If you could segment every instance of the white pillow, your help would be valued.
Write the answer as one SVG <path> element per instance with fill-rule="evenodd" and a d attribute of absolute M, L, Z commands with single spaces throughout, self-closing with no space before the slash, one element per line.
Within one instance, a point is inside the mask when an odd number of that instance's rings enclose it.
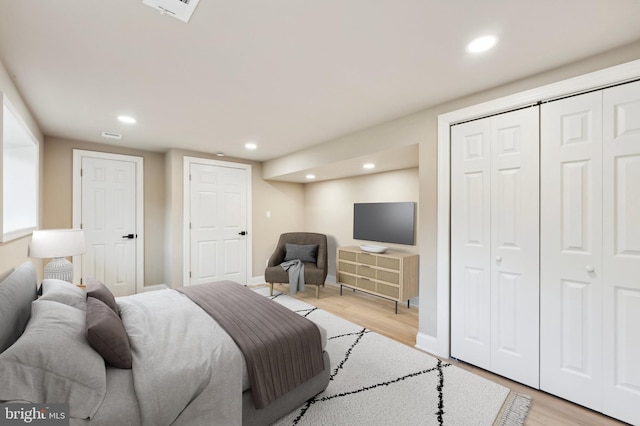
<path fill-rule="evenodd" d="M 93 417 L 102 403 L 106 393 L 106 368 L 103 358 L 91 348 L 85 336 L 85 312 L 57 302 L 38 300 L 32 303 L 31 318 L 22 336 L 10 347 L 0 355 L 0 375 L 2 382 L 0 389 L 0 401 L 14 401 L 38 403 L 69 403 L 70 417 L 84 419 Z"/>
<path fill-rule="evenodd" d="M 55 279 L 44 279 L 42 285 L 42 295 L 39 300 L 49 300 L 54 301 L 83 310 L 86 310 L 86 292 L 77 286 L 66 281 Z"/>

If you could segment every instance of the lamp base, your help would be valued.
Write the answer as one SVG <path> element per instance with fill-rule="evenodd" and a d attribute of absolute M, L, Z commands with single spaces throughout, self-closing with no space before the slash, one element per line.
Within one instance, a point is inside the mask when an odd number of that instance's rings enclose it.
<path fill-rule="evenodd" d="M 67 281 L 72 283 L 73 275 L 73 264 L 64 257 L 53 258 L 45 267 L 44 270 L 44 279 L 57 279 Z"/>

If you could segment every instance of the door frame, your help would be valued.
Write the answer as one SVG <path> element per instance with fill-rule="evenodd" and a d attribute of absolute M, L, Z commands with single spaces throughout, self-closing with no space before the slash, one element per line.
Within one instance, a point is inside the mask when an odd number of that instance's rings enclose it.
<path fill-rule="evenodd" d="M 610 85 L 632 81 L 640 78 L 640 59 L 629 62 L 514 94 L 439 115 L 437 126 L 437 256 L 436 286 L 437 292 L 436 337 L 419 331 L 416 337 L 416 347 L 446 358 L 450 356 L 450 125 L 535 104 L 604 87 Z M 421 292 L 421 298 L 429 296 Z M 419 302 L 426 307 L 427 302 Z"/>
<path fill-rule="evenodd" d="M 141 293 L 144 288 L 144 203 L 144 157 L 78 149 L 73 149 L 73 154 L 72 205 L 72 226 L 77 229 L 81 227 L 81 197 L 82 192 L 81 179 L 81 174 L 82 158 L 87 157 L 98 158 L 108 160 L 124 161 L 136 163 L 136 228 L 135 232 L 138 236 L 136 240 L 136 293 Z M 80 269 L 81 261 L 79 256 L 73 256 L 74 282 L 80 278 Z"/>
<path fill-rule="evenodd" d="M 202 164 L 221 167 L 240 169 L 244 170 L 247 178 L 246 197 L 246 213 L 247 223 L 246 254 L 245 283 L 250 285 L 252 274 L 252 202 L 252 168 L 251 164 L 233 162 L 216 160 L 198 157 L 184 156 L 183 161 L 183 285 L 187 287 L 190 282 L 189 274 L 190 270 L 190 228 L 188 219 L 191 213 L 190 206 L 190 170 L 191 164 Z"/>

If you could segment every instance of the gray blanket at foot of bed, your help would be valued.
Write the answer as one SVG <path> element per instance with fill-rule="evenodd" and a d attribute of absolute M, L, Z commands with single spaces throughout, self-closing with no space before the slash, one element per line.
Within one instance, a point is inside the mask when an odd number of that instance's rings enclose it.
<path fill-rule="evenodd" d="M 266 298 L 233 281 L 223 281 L 177 289 L 197 304 L 221 325 L 236 343 L 245 357 L 255 408 L 261 408 L 323 371 L 324 367 L 320 332 L 313 322 Z"/>

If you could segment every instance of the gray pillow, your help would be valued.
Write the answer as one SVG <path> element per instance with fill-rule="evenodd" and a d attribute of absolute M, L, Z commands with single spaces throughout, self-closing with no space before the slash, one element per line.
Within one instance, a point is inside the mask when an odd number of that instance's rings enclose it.
<path fill-rule="evenodd" d="M 21 265 L 0 283 L 0 353 L 4 351 L 18 339 L 25 329 L 31 314 L 31 302 L 37 298 L 37 278 L 34 266 L 31 262 L 26 262 Z"/>
<path fill-rule="evenodd" d="M 38 300 L 50 300 L 65 304 L 82 310 L 86 310 L 86 301 L 87 297 L 86 292 L 77 286 L 66 281 L 55 279 L 45 279 L 42 284 L 42 295 Z"/>
<path fill-rule="evenodd" d="M 298 259 L 304 262 L 317 262 L 317 254 L 319 245 L 301 245 L 286 243 L 284 248 L 286 249 L 284 261 L 288 261 Z"/>
<path fill-rule="evenodd" d="M 90 277 L 87 282 L 86 288 L 87 296 L 95 298 L 100 300 L 112 309 L 115 313 L 119 315 L 119 310 L 116 303 L 115 298 L 111 292 L 104 284 L 97 280 Z"/>
<path fill-rule="evenodd" d="M 0 355 L 0 375 L 2 382 L 0 389 L 0 401 L 27 401 L 35 403 L 62 402 L 68 403 L 71 417 L 85 419 L 94 416 L 101 404 L 106 393 L 106 368 L 102 357 L 90 347 L 85 336 L 85 312 L 57 302 L 36 300 L 32 304 L 31 318 L 22 336 L 8 349 Z"/>
<path fill-rule="evenodd" d="M 88 297 L 86 305 L 86 332 L 87 338 L 90 344 L 104 359 L 109 364 L 117 368 L 130 369 L 132 366 L 132 356 L 128 337 L 123 324 L 120 318 L 112 309 L 99 299 Z"/>

